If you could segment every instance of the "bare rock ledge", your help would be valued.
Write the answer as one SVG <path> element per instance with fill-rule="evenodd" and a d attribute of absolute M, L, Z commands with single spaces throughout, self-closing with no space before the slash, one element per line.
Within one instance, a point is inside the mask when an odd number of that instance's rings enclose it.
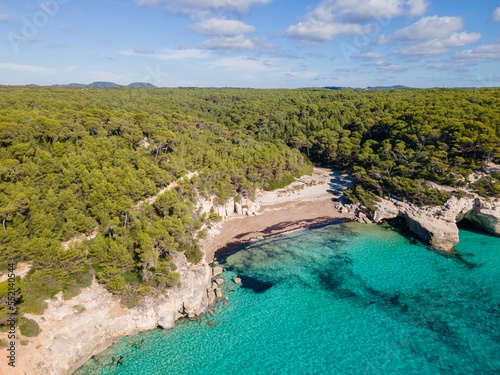
<path fill-rule="evenodd" d="M 200 315 L 208 305 L 207 286 L 210 286 L 211 270 L 205 262 L 198 265 L 190 265 L 182 254 L 177 270 L 181 275 L 182 285 L 167 290 L 165 295 L 146 297 L 145 301 L 130 310 L 121 305 L 119 297 L 113 295 L 102 286 L 94 281 L 92 285 L 70 300 L 63 300 L 60 295 L 48 302 L 48 307 L 42 316 L 26 314 L 37 322 L 42 330 L 39 336 L 30 339 L 27 346 L 18 345 L 17 354 L 18 364 L 15 369 L 7 369 L 9 374 L 38 375 L 56 375 L 71 374 L 93 356 L 105 350 L 113 343 L 122 337 L 157 328 L 172 328 L 176 320 L 184 316 L 193 317 Z M 1 362 L 0 373 L 5 369 Z"/>
<path fill-rule="evenodd" d="M 419 238 L 434 247 L 446 250 L 452 250 L 459 241 L 457 223 L 464 219 L 469 220 L 493 235 L 500 235 L 500 203 L 497 199 L 489 201 L 478 196 L 470 198 L 463 198 L 451 197 L 443 206 L 432 207 L 428 206 L 418 207 L 410 203 L 392 199 L 383 199 L 377 203 L 377 208 L 374 212 L 358 205 L 346 205 L 347 210 L 355 213 L 359 221 L 366 222 L 367 218 L 376 223 L 389 219 L 400 217 L 404 219 L 409 230 Z"/>

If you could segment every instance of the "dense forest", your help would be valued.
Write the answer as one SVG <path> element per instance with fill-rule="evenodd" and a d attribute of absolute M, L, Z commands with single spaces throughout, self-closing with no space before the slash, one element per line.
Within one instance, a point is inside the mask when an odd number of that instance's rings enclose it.
<path fill-rule="evenodd" d="M 288 184 L 297 176 L 309 172 L 313 163 L 351 171 L 357 183 L 346 195 L 351 202 L 361 201 L 369 207 L 378 197 L 389 195 L 421 205 L 442 203 L 452 194 L 427 187 L 426 180 L 453 186 L 464 186 L 470 173 L 500 159 L 500 89 L 354 90 L 301 89 L 297 90 L 208 89 L 97 88 L 0 87 L 0 271 L 5 271 L 9 262 L 29 262 L 34 266 L 19 283 L 21 290 L 17 299 L 19 313 L 43 313 L 47 299 L 62 291 L 65 298 L 69 298 L 91 283 L 92 274 L 112 292 L 121 295 L 124 303 L 132 307 L 142 294 L 176 284 L 179 278 L 171 259 L 174 252 L 183 251 L 191 262 L 199 262 L 202 256 L 196 240 L 204 234 L 203 227 L 218 219 L 216 214 L 202 215 L 195 205 L 200 198 L 213 197 L 220 203 L 237 196 L 251 196 L 257 187 L 271 190 Z M 499 176 L 492 175 L 477 182 L 474 187 L 485 196 L 500 196 Z M 0 285 L 0 325 L 6 325 L 7 285 L 6 281 Z M 159 196 L 153 205 L 140 203 L 177 179 L 177 187 Z M 74 243 L 67 250 L 61 243 L 81 234 L 98 233 L 94 239 Z M 189 179 L 182 176 L 196 171 L 197 175 Z M 163 274 L 152 279 L 154 272 Z"/>

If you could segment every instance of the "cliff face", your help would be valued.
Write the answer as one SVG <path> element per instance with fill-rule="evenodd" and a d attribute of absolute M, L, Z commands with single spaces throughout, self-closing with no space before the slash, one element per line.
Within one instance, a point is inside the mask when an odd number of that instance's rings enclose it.
<path fill-rule="evenodd" d="M 201 314 L 204 308 L 208 307 L 207 288 L 210 284 L 211 270 L 207 264 L 193 265 L 189 264 L 183 254 L 179 254 L 175 262 L 181 275 L 181 286 L 168 289 L 165 295 L 150 297 L 134 308 L 128 309 L 121 306 L 119 298 L 106 291 L 103 286 L 95 282 L 76 297 L 67 301 L 60 298 L 48 301 L 48 307 L 43 316 L 30 315 L 40 326 L 43 332 L 26 347 L 20 346 L 18 355 L 19 365 L 14 373 L 40 375 L 71 374 L 94 355 L 104 350 L 121 337 L 160 327 L 171 328 L 176 320 L 183 316 L 193 317 Z"/>
<path fill-rule="evenodd" d="M 367 221 L 366 216 L 374 222 L 378 222 L 399 217 L 404 218 L 409 230 L 422 240 L 437 248 L 451 250 L 459 241 L 458 228 L 455 224 L 466 218 L 495 236 L 500 234 L 500 201 L 486 201 L 483 197 L 475 196 L 471 198 L 450 198 L 444 205 L 435 207 L 419 207 L 407 202 L 403 202 L 393 199 L 383 199 L 377 203 L 377 209 L 373 211 L 353 206 L 349 208 L 355 211 L 361 221 Z"/>
<path fill-rule="evenodd" d="M 214 204 L 215 197 L 207 198 L 198 197 L 198 204 L 201 215 L 204 213 L 209 214 L 211 210 L 218 215 L 222 217 L 224 220 L 234 216 L 247 216 L 256 215 L 260 207 L 258 203 L 246 198 L 240 198 L 237 202 L 233 197 L 223 204 Z"/>
<path fill-rule="evenodd" d="M 25 315 L 37 322 L 41 329 L 40 335 L 31 339 L 27 346 L 17 345 L 17 364 L 15 369 L 8 368 L 5 362 L 0 360 L 0 375 L 4 369 L 10 374 L 37 375 L 54 375 L 71 374 L 96 354 L 100 353 L 122 337 L 161 327 L 165 329 L 173 327 L 175 321 L 184 316 L 193 317 L 200 315 L 215 299 L 211 286 L 212 271 L 205 260 L 197 265 L 190 264 L 182 253 L 178 253 L 174 261 L 180 274 L 180 286 L 166 289 L 164 295 L 150 296 L 134 308 L 128 309 L 122 306 L 119 297 L 111 294 L 102 285 L 95 282 L 71 300 L 63 300 L 60 295 L 48 301 L 48 307 L 42 316 Z M 258 204 L 247 199 L 241 199 L 239 203 L 232 199 L 221 205 L 215 205 L 212 199 L 198 199 L 199 214 L 208 213 L 212 210 L 224 219 L 209 231 L 209 235 L 216 235 L 222 222 L 231 217 L 255 215 L 259 208 Z"/>

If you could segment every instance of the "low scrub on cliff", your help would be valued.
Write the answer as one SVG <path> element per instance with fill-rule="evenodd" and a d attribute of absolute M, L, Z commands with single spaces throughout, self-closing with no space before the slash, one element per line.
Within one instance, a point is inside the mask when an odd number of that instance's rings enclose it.
<path fill-rule="evenodd" d="M 41 331 L 39 326 L 37 322 L 31 319 L 21 317 L 19 321 L 19 328 L 20 332 L 23 336 L 30 337 L 34 337 L 38 336 Z"/>

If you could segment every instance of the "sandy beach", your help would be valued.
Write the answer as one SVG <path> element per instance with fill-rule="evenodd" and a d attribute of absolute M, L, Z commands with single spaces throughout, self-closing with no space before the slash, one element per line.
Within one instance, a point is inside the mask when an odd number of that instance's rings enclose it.
<path fill-rule="evenodd" d="M 202 242 L 206 255 L 207 262 L 212 263 L 215 253 L 219 250 L 232 247 L 252 240 L 259 239 L 302 228 L 321 224 L 340 219 L 354 219 L 353 215 L 341 213 L 335 206 L 335 202 L 341 197 L 342 193 L 351 183 L 351 178 L 347 175 L 324 168 L 314 168 L 313 176 L 303 176 L 295 182 L 283 189 L 270 192 L 259 191 L 256 196 L 256 202 L 261 206 L 256 216 L 232 217 L 223 222 L 219 229 L 217 229 Z"/>

